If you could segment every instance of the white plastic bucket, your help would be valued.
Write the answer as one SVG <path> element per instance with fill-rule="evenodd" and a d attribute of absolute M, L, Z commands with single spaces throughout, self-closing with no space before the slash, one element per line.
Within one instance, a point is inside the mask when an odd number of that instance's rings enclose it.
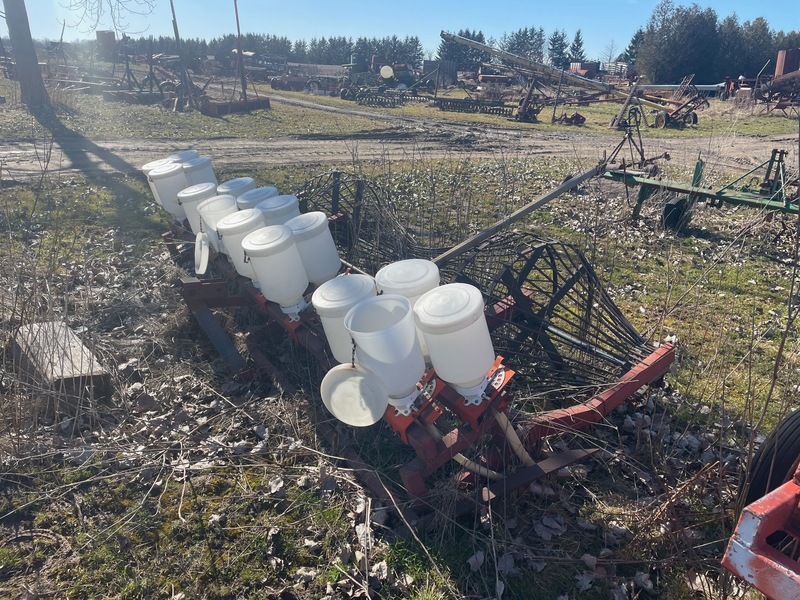
<path fill-rule="evenodd" d="M 203 201 L 216 195 L 216 185 L 210 182 L 192 185 L 179 192 L 177 196 L 178 201 L 184 209 L 186 216 L 191 228 L 192 232 L 196 234 L 201 231 L 201 218 L 197 209 L 198 205 Z"/>
<path fill-rule="evenodd" d="M 161 206 L 177 219 L 182 219 L 186 217 L 185 212 L 177 200 L 177 194 L 182 190 L 189 187 L 188 181 L 180 163 L 170 163 L 156 167 L 149 172 L 148 179 L 154 184 Z"/>
<path fill-rule="evenodd" d="M 495 356 L 484 312 L 483 296 L 477 287 L 461 283 L 453 283 L 436 288 L 424 294 L 415 304 L 414 311 L 417 326 L 423 332 L 433 367 L 440 378 L 452 385 L 466 398 L 480 396 L 486 380 L 486 375 L 494 362 Z"/>
<path fill-rule="evenodd" d="M 236 199 L 230 195 L 217 195 L 201 202 L 197 207 L 198 212 L 201 218 L 202 228 L 207 234 L 211 245 L 215 251 L 225 253 L 224 248 L 220 242 L 216 229 L 218 221 L 227 215 L 237 211 Z"/>
<path fill-rule="evenodd" d="M 439 286 L 440 282 L 440 276 L 438 266 L 431 261 L 422 259 L 408 259 L 388 264 L 381 268 L 374 276 L 379 293 L 398 294 L 408 298 L 413 308 L 418 299 L 425 293 Z M 425 357 L 429 359 L 429 353 L 422 332 L 418 331 L 419 341 Z"/>
<path fill-rule="evenodd" d="M 224 182 L 218 185 L 217 192 L 220 195 L 231 195 L 236 198 L 246 192 L 255 188 L 255 183 L 253 178 L 249 177 L 239 177 Z"/>
<path fill-rule="evenodd" d="M 191 186 L 202 183 L 212 183 L 217 186 L 218 182 L 209 157 L 201 156 L 187 161 L 183 163 L 183 169 Z"/>
<path fill-rule="evenodd" d="M 228 214 L 219 220 L 216 227 L 227 254 L 239 274 L 250 279 L 256 278 L 251 265 L 245 261 L 245 255 L 241 245 L 244 238 L 250 233 L 265 226 L 262 213 L 256 209 L 247 209 Z"/>
<path fill-rule="evenodd" d="M 291 230 L 287 227 L 280 225 L 260 228 L 248 234 L 241 243 L 243 249 L 259 283 L 261 292 L 267 299 L 280 305 L 283 312 L 290 315 L 293 319 L 297 318 L 297 313 L 306 306 L 303 295 L 309 284 Z"/>
<path fill-rule="evenodd" d="M 351 308 L 363 300 L 376 296 L 376 288 L 374 279 L 368 275 L 358 274 L 350 274 L 336 277 L 326 282 L 314 291 L 312 298 L 312 304 L 320 319 L 327 340 L 334 358 L 341 363 L 349 363 L 352 358 L 352 341 L 350 335 L 344 326 L 344 317 Z"/>
<path fill-rule="evenodd" d="M 242 194 L 237 198 L 237 203 L 240 209 L 241 210 L 247 208 L 255 208 L 259 203 L 268 198 L 279 195 L 277 188 L 270 186 L 266 186 L 264 187 L 257 187 Z"/>
<path fill-rule="evenodd" d="M 260 202 L 256 207 L 264 213 L 266 225 L 271 225 L 284 224 L 289 220 L 301 214 L 299 208 L 299 201 L 295 195 L 278 195 L 266 199 Z"/>
<path fill-rule="evenodd" d="M 161 166 L 175 162 L 169 158 L 162 158 L 147 163 L 140 168 L 140 169 L 145 176 L 154 198 L 159 205 L 161 205 L 161 203 L 156 187 L 149 177 L 149 173 L 154 169 Z"/>
<path fill-rule="evenodd" d="M 408 298 L 412 305 L 425 293 L 439 286 L 440 278 L 438 266 L 432 261 L 421 259 L 408 259 L 395 262 L 383 267 L 376 273 L 375 280 L 379 291 L 389 294 L 398 294 Z"/>
<path fill-rule="evenodd" d="M 147 177 L 150 172 L 157 167 L 176 162 L 169 158 L 163 158 L 151 161 L 140 167 L 140 169 Z"/>
<path fill-rule="evenodd" d="M 349 310 L 344 319 L 344 325 L 356 345 L 356 356 L 359 364 L 377 375 L 386 386 L 390 404 L 406 406 L 408 397 L 416 393 L 416 385 L 425 372 L 425 362 L 418 342 L 409 300 L 399 295 L 382 295 L 365 299 Z"/>
<path fill-rule="evenodd" d="M 338 273 L 341 267 L 341 261 L 329 227 L 328 219 L 324 212 L 314 211 L 293 217 L 285 223 L 293 232 L 294 236 L 309 282 L 318 286 L 334 278 Z"/>
<path fill-rule="evenodd" d="M 180 151 L 176 152 L 169 156 L 168 159 L 174 162 L 183 163 L 194 159 L 199 157 L 200 155 L 198 151 L 194 149 L 187 149 Z"/>

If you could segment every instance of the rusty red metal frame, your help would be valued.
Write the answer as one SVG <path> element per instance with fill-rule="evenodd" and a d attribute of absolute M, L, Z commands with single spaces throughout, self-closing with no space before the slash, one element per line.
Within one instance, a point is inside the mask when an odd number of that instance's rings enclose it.
<path fill-rule="evenodd" d="M 760 499 L 745 507 L 727 547 L 722 563 L 724 567 L 770 598 L 778 600 L 800 599 L 800 566 L 797 560 L 797 552 L 800 545 L 800 469 L 792 479 Z M 791 549 L 792 555 L 782 552 L 774 541 L 778 537 L 780 545 Z"/>
<path fill-rule="evenodd" d="M 384 418 L 395 433 L 415 450 L 417 457 L 400 469 L 401 479 L 410 497 L 420 499 L 426 494 L 425 479 L 484 435 L 492 435 L 499 449 L 505 442 L 494 418 L 488 418 L 492 411 L 506 412 L 512 400 L 504 388 L 512 378 L 514 372 L 502 365 L 502 357 L 499 357 L 487 375 L 492 376 L 502 368 L 502 377 L 492 390 L 489 400 L 477 406 L 466 405 L 456 392 L 429 371 L 421 382 L 423 386 L 432 380 L 433 386 L 428 399 L 422 403 L 414 418 L 395 415 L 390 409 Z M 231 293 L 228 280 L 222 279 L 200 280 L 195 278 L 183 278 L 182 292 L 189 308 L 218 352 L 235 371 L 242 371 L 247 364 L 223 327 L 214 316 L 211 309 L 238 306 L 257 305 L 276 324 L 313 355 L 322 368 L 331 368 L 330 356 L 326 344 L 313 330 L 309 321 L 314 315 L 303 314 L 300 322 L 290 322 L 277 305 L 266 300 L 260 292 L 242 278 L 237 278 L 238 293 Z M 543 437 L 586 426 L 599 421 L 639 389 L 663 376 L 674 358 L 673 347 L 666 345 L 657 349 L 646 359 L 626 373 L 617 383 L 588 401 L 570 408 L 534 415 L 522 426 L 523 439 L 527 447 L 533 445 Z M 482 500 L 486 501 L 508 492 L 592 454 L 594 450 L 580 449 L 549 456 L 535 465 L 518 469 L 510 476 L 483 489 Z M 442 439 L 435 439 L 422 423 L 434 423 L 444 414 L 443 407 L 456 415 L 463 424 L 443 433 Z M 381 482 L 375 493 L 385 495 L 385 485 Z M 358 459 L 359 470 L 364 464 Z M 351 464 L 353 457 L 346 457 Z"/>
<path fill-rule="evenodd" d="M 502 457 L 522 455 L 519 448 L 508 442 L 505 432 L 494 417 L 494 412 L 507 413 L 513 398 L 505 388 L 515 374 L 498 358 L 487 374 L 492 382 L 488 399 L 477 405 L 466 404 L 461 396 L 430 370 L 420 383 L 423 393 L 413 414 L 409 417 L 397 415 L 390 406 L 384 419 L 395 434 L 415 451 L 416 457 L 400 469 L 400 475 L 409 496 L 419 502 L 426 494 L 426 478 L 483 438 L 492 441 L 473 463 L 508 474 L 487 486 L 483 476 L 472 473 L 462 473 L 458 478 L 482 491 L 482 501 L 488 501 L 592 454 L 595 449 L 577 449 L 550 455 L 530 466 L 508 467 Z M 186 278 L 182 280 L 182 292 L 188 306 L 218 352 L 241 378 L 251 374 L 248 364 L 212 311 L 216 308 L 257 306 L 269 319 L 267 335 L 284 333 L 310 353 L 324 371 L 332 367 L 332 359 L 315 313 L 311 310 L 303 311 L 299 322 L 291 322 L 275 303 L 269 302 L 246 278 L 238 277 L 224 258 L 216 256 L 213 262 L 222 279 L 206 279 Z M 656 381 L 665 374 L 674 358 L 673 347 L 666 345 L 654 350 L 639 362 L 629 366 L 620 379 L 591 398 L 570 408 L 528 415 L 520 424 L 522 444 L 534 450 L 543 437 L 581 428 L 598 422 L 641 388 Z M 512 319 L 517 310 L 515 297 L 500 297 L 487 310 L 487 321 L 492 331 Z M 250 347 L 253 362 L 273 377 L 278 375 L 263 355 L 257 360 L 258 350 Z M 450 254 L 461 252 L 469 244 L 463 243 L 450 250 Z M 175 242 L 180 242 L 186 232 L 175 230 Z M 372 491 L 378 496 L 386 492 L 381 481 L 380 486 Z M 520 292 L 525 295 L 533 292 L 523 287 Z M 331 436 L 330 443 L 336 445 L 336 436 Z M 346 457 L 350 465 L 355 465 L 351 457 Z M 362 469 L 363 464 L 359 458 L 357 468 Z M 452 419 L 440 419 L 448 414 Z"/>
<path fill-rule="evenodd" d="M 641 388 L 657 380 L 665 374 L 674 360 L 674 347 L 669 344 L 664 344 L 655 350 L 646 358 L 623 375 L 618 382 L 586 402 L 568 408 L 549 411 L 531 416 L 527 421 L 521 424 L 521 429 L 528 441 L 537 441 L 549 435 L 557 435 L 569 430 L 581 429 L 591 424 L 597 423 Z"/>

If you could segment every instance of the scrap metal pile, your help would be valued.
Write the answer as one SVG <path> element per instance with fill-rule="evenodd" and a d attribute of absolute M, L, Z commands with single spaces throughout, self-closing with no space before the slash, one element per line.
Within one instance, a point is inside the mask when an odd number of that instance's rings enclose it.
<path fill-rule="evenodd" d="M 442 31 L 440 35 L 445 41 L 458 43 L 488 54 L 501 63 L 510 67 L 527 80 L 526 90 L 516 106 L 476 99 L 455 101 L 445 98 L 435 100 L 435 105 L 444 110 L 454 110 L 462 112 L 490 112 L 494 114 L 513 114 L 517 120 L 535 122 L 543 109 L 549 106 L 584 104 L 600 101 L 613 100 L 623 104 L 620 114 L 611 124 L 612 128 L 626 125 L 623 118 L 632 107 L 636 109 L 639 119 L 645 118 L 646 125 L 650 125 L 644 109 L 650 109 L 654 114 L 652 126 L 660 128 L 675 126 L 696 125 L 698 121 L 697 112 L 708 105 L 705 95 L 690 83 L 691 76 L 679 89 L 676 98 L 666 99 L 640 92 L 635 85 L 627 90 L 618 88 L 613 85 L 569 72 L 522 57 L 467 38 Z M 582 124 L 581 116 L 557 119 L 554 110 L 553 121 L 569 124 Z"/>

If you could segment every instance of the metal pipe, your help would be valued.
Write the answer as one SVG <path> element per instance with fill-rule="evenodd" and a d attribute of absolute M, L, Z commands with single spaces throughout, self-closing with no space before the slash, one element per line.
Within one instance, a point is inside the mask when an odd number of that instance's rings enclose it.
<path fill-rule="evenodd" d="M 531 212 L 578 186 L 585 181 L 600 174 L 606 168 L 606 161 L 604 160 L 591 169 L 571 178 L 558 187 L 534 200 L 470 238 L 448 250 L 431 260 L 440 267 L 455 258 L 481 243 L 502 229 L 519 220 Z"/>
<path fill-rule="evenodd" d="M 525 467 L 529 467 L 535 465 L 535 461 L 528 453 L 505 413 L 492 409 L 493 414 L 497 422 L 504 434 L 509 445 Z"/>
<path fill-rule="evenodd" d="M 237 0 L 234 0 L 234 5 L 237 30 L 237 49 L 238 67 L 240 75 L 242 88 L 241 95 L 242 93 L 242 102 L 246 104 L 247 102 L 247 82 L 245 73 L 243 51 L 241 41 L 241 33 L 239 20 L 238 5 Z"/>

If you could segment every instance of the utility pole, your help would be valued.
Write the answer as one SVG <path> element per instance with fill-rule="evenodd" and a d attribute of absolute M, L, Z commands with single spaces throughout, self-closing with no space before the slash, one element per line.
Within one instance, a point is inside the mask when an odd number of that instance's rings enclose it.
<path fill-rule="evenodd" d="M 242 89 L 241 94 L 243 103 L 247 103 L 247 83 L 244 65 L 243 51 L 241 41 L 241 35 L 238 10 L 238 4 L 237 0 L 234 0 L 234 4 L 237 30 L 237 44 L 238 66 L 241 79 L 241 83 Z"/>
<path fill-rule="evenodd" d="M 193 83 L 189 76 L 186 66 L 181 43 L 173 0 L 169 0 L 172 14 L 172 21 L 179 58 L 179 64 L 181 76 L 181 84 L 178 96 L 178 104 L 181 105 L 185 98 L 191 108 L 197 109 L 197 103 L 194 96 Z"/>

